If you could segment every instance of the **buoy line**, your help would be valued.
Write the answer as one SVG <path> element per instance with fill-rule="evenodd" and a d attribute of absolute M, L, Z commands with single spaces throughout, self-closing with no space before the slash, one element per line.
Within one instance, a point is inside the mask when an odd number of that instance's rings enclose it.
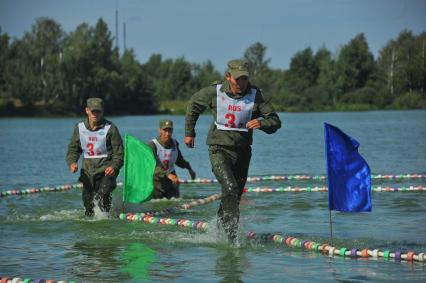
<path fill-rule="evenodd" d="M 271 181 L 294 180 L 302 180 L 300 181 L 309 180 L 325 180 L 327 176 L 321 175 L 273 175 L 269 176 L 250 176 L 247 178 L 247 182 Z M 426 179 L 426 174 L 421 174 L 414 173 L 412 174 L 384 175 L 384 174 L 371 175 L 371 179 L 399 180 L 406 179 Z M 195 180 L 187 179 L 180 179 L 179 182 L 182 183 L 199 183 L 203 184 L 208 183 L 217 183 L 217 179 L 193 179 Z"/>
<path fill-rule="evenodd" d="M 74 184 L 69 184 L 52 187 L 30 188 L 29 188 L 21 190 L 17 189 L 13 189 L 5 191 L 0 192 L 0 197 L 19 195 L 26 195 L 44 192 L 60 192 L 67 191 L 73 189 L 79 189 L 83 188 L 83 187 L 82 183 L 78 183 Z"/>
<path fill-rule="evenodd" d="M 81 183 L 70 185 L 64 185 L 55 187 L 31 188 L 26 189 L 22 190 L 11 190 L 0 192 L 0 197 L 26 195 L 44 192 L 60 192 L 67 191 L 73 189 L 80 189 L 83 187 Z M 327 192 L 328 188 L 324 186 L 320 187 L 317 186 L 313 187 L 294 187 L 288 186 L 286 187 L 248 187 L 244 188 L 244 193 L 251 193 L 256 192 L 256 193 L 279 192 Z M 377 192 L 422 192 L 426 191 L 426 188 L 422 186 L 392 187 L 387 186 L 383 187 L 382 186 L 372 187 L 372 191 Z M 117 187 L 122 187 L 123 185 L 120 181 Z"/>
<path fill-rule="evenodd" d="M 139 213 L 135 213 L 141 216 L 158 216 L 164 214 L 168 214 L 176 212 L 181 210 L 185 210 L 201 205 L 207 204 L 212 202 L 221 198 L 221 194 L 214 194 L 205 198 L 199 199 L 194 200 L 188 203 L 183 204 L 175 207 L 163 209 L 161 210 L 152 210 L 144 212 Z"/>
<path fill-rule="evenodd" d="M 324 186 L 322 187 L 293 187 L 287 186 L 289 187 L 248 187 L 244 188 L 244 192 L 247 193 L 255 192 L 257 193 L 280 192 L 328 192 L 328 188 Z M 383 187 L 379 186 L 377 187 L 373 187 L 371 191 L 378 192 L 421 192 L 426 191 L 425 187 L 419 186 L 399 187 L 395 188 L 391 187 Z"/>
<path fill-rule="evenodd" d="M 344 257 L 356 258 L 360 257 L 365 258 L 382 258 L 386 260 L 393 260 L 397 262 L 404 260 L 408 262 L 418 261 L 419 262 L 426 262 L 426 253 L 423 252 L 419 253 L 412 251 L 405 253 L 399 250 L 394 251 L 374 249 L 370 249 L 366 248 L 362 249 L 353 248 L 349 249 L 344 247 L 336 247 L 326 244 L 316 243 L 315 241 L 301 240 L 295 237 L 285 236 L 278 234 L 264 234 L 259 237 L 261 238 L 276 243 L 298 248 L 303 248 L 307 250 L 312 250 L 316 252 L 320 252 L 331 257 L 337 256 Z M 250 239 L 254 239 L 258 238 L 255 232 L 248 232 L 246 236 Z"/>
<path fill-rule="evenodd" d="M 247 232 L 247 238 L 252 240 L 261 239 L 271 241 L 277 244 L 281 244 L 297 248 L 303 248 L 312 251 L 319 252 L 332 257 L 337 256 L 355 258 L 361 257 L 364 258 L 382 258 L 386 260 L 393 260 L 397 262 L 401 261 L 414 262 L 412 261 L 425 262 L 426 260 L 426 252 L 417 253 L 411 250 L 404 254 L 401 250 L 394 251 L 374 249 L 370 249 L 366 248 L 362 249 L 353 248 L 349 249 L 344 247 L 335 247 L 328 244 L 316 243 L 318 242 L 307 240 L 302 240 L 292 236 L 276 234 L 264 234 L 259 236 L 254 232 Z M 209 227 L 208 223 L 204 221 L 195 221 L 183 219 L 164 218 L 146 215 L 144 216 L 139 213 L 122 213 L 119 218 L 122 220 L 135 221 L 143 222 L 148 224 L 169 225 L 190 228 L 195 230 L 206 231 Z"/>
<path fill-rule="evenodd" d="M 69 184 L 61 185 L 53 187 L 48 187 L 19 189 L 12 189 L 0 192 L 0 198 L 7 196 L 20 195 L 25 195 L 38 193 L 43 192 L 56 192 L 67 191 L 71 189 L 80 189 L 83 187 L 81 183 L 74 184 Z M 310 180 L 325 180 L 327 176 L 319 175 L 273 175 L 271 176 L 252 176 L 247 178 L 247 183 L 253 182 L 270 181 L 276 181 L 295 180 L 299 181 Z M 373 175 L 370 177 L 373 179 L 395 180 L 410 179 L 426 179 L 426 174 L 412 174 L 384 175 L 383 174 Z M 179 182 L 183 184 L 202 184 L 217 183 L 217 179 L 198 179 L 200 178 L 192 180 L 190 179 L 180 179 Z M 117 182 L 117 187 L 123 187 L 123 182 Z M 389 191 L 388 187 L 384 187 L 385 189 L 381 191 Z M 398 189 L 393 191 L 399 191 Z"/>
<path fill-rule="evenodd" d="M 43 279 L 39 279 L 25 278 L 23 279 L 19 277 L 12 277 L 4 276 L 0 276 L 0 283 L 76 283 L 76 281 L 68 281 L 58 280 L 60 281 L 49 279 L 47 280 Z"/>

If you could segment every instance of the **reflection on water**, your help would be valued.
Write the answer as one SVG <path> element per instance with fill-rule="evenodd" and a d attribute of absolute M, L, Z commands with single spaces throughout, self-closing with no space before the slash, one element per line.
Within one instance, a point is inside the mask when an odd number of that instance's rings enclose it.
<path fill-rule="evenodd" d="M 76 242 L 73 247 L 73 251 L 78 258 L 73 265 L 73 270 L 75 274 L 75 277 L 85 278 L 84 281 L 95 282 L 109 281 L 114 279 L 119 280 L 119 276 L 115 271 L 121 262 L 118 258 L 119 251 L 116 245 L 98 239 L 96 240 L 91 239 L 89 240 Z"/>
<path fill-rule="evenodd" d="M 229 283 L 234 282 L 238 283 L 244 281 L 240 278 L 244 275 L 245 266 L 247 266 L 247 260 L 245 252 L 243 249 L 235 248 L 231 248 L 222 252 L 222 254 L 218 257 L 216 261 L 215 272 L 218 277 L 223 279 L 219 282 Z"/>
<path fill-rule="evenodd" d="M 151 264 L 155 261 L 156 257 L 156 252 L 142 243 L 130 243 L 127 247 L 121 254 L 120 258 L 124 266 L 120 268 L 120 271 L 127 273 L 134 279 L 144 281 L 148 281 L 149 277 L 149 268 Z"/>

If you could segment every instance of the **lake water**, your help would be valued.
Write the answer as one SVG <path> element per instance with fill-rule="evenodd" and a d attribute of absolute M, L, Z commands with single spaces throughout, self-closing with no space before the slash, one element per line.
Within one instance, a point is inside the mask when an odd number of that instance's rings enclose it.
<path fill-rule="evenodd" d="M 411 263 L 368 259 L 331 258 L 322 254 L 267 242 L 242 240 L 241 248 L 230 246 L 213 231 L 199 232 L 187 228 L 122 221 L 116 217 L 121 211 L 121 187 L 114 192 L 114 203 L 112 216 L 98 216 L 91 220 L 85 219 L 80 189 L 62 192 L 0 197 L 0 276 L 52 279 L 81 282 L 332 282 L 426 282 L 426 264 L 417 262 Z M 254 134 L 253 155 L 249 175 L 325 175 L 323 122 L 331 123 L 358 140 L 361 144 L 359 151 L 369 163 L 373 174 L 426 173 L 426 110 L 378 112 L 279 114 L 284 126 L 275 134 L 269 135 L 259 131 Z M 78 175 L 70 174 L 63 158 L 73 127 L 80 119 L 0 119 L 0 191 L 76 183 Z M 373 192 L 373 209 L 371 213 L 348 214 L 332 212 L 334 246 L 341 247 L 426 252 L 426 192 Z M 242 232 L 273 233 L 277 232 L 323 243 L 329 240 L 329 213 L 327 209 L 327 194 L 322 192 L 290 193 L 248 193 L 243 196 L 241 207 Z M 201 178 L 214 178 L 210 167 L 205 140 L 211 116 L 202 116 L 197 125 L 196 149 L 189 150 L 183 144 L 184 116 L 129 116 L 111 118 L 123 134 L 130 134 L 146 142 L 157 135 L 158 121 L 163 118 L 171 118 L 175 124 L 175 136 L 181 144 L 182 152 Z M 181 184 L 181 200 L 152 202 L 130 207 L 134 212 L 171 207 L 220 192 L 218 184 Z M 165 217 L 207 221 L 214 227 L 218 201 Z M 326 181 L 272 181 L 257 183 L 247 183 L 247 187 L 310 186 L 324 186 Z M 426 179 L 405 179 L 401 180 L 373 180 L 373 186 L 405 187 L 410 186 L 425 186 Z M 184 179 L 190 178 L 186 171 L 178 170 L 179 176 Z"/>

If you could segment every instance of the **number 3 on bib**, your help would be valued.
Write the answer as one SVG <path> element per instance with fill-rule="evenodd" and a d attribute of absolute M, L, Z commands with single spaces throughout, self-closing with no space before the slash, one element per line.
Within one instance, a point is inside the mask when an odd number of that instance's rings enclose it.
<path fill-rule="evenodd" d="M 163 168 L 164 170 L 168 170 L 169 168 L 169 162 L 171 161 L 167 160 L 163 160 L 162 164 L 163 162 Z"/>
<path fill-rule="evenodd" d="M 94 144 L 92 143 L 87 143 L 87 153 L 89 156 L 93 156 L 95 155 L 94 150 Z"/>
<path fill-rule="evenodd" d="M 236 116 L 232 113 L 228 113 L 225 116 L 226 121 L 227 119 L 227 124 L 226 122 L 225 127 L 236 128 L 235 122 L 236 118 Z"/>

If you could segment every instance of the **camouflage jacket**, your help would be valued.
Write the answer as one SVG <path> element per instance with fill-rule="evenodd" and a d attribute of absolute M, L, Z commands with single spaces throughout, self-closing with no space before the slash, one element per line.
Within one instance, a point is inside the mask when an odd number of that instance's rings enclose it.
<path fill-rule="evenodd" d="M 185 120 L 185 136 L 196 137 L 195 126 L 200 114 L 207 108 L 211 109 L 213 120 L 209 130 L 206 143 L 209 145 L 220 145 L 234 147 L 249 147 L 252 143 L 253 130 L 247 132 L 218 130 L 215 124 L 217 112 L 217 95 L 216 86 L 218 82 L 202 89 L 193 95 L 188 105 Z M 250 84 L 247 89 L 256 88 L 256 93 L 252 115 L 252 119 L 259 119 L 261 126 L 259 129 L 269 134 L 276 132 L 281 126 L 281 122 L 277 114 L 268 100 L 264 98 L 260 89 Z M 220 91 L 224 92 L 230 97 L 236 99 L 242 98 L 245 94 L 238 95 L 233 96 L 230 88 L 229 81 L 224 81 Z"/>
<path fill-rule="evenodd" d="M 148 142 L 148 146 L 152 149 L 153 153 L 156 158 L 156 167 L 154 172 L 154 176 L 161 178 L 167 177 L 166 175 L 166 171 L 162 168 L 162 164 L 157 155 L 157 149 L 155 144 L 152 140 Z M 187 169 L 191 169 L 191 166 L 189 162 L 185 160 L 179 148 L 179 143 L 175 140 L 178 153 L 178 156 L 175 165 L 179 166 L 181 168 Z M 163 147 L 168 149 L 172 147 L 173 144 L 170 140 L 169 144 L 165 144 L 161 141 L 160 137 L 155 138 Z"/>
<path fill-rule="evenodd" d="M 114 124 L 104 118 L 96 129 L 104 128 L 107 124 L 111 125 L 106 137 L 106 142 L 108 154 L 107 158 L 83 158 L 82 171 L 83 171 L 90 176 L 103 173 L 106 168 L 110 166 L 114 168 L 116 176 L 119 174 L 119 169 L 123 166 L 124 158 L 124 151 L 122 139 L 118 129 Z M 71 137 L 66 156 L 66 161 L 69 167 L 73 163 L 78 161 L 83 151 L 81 147 L 79 130 L 77 122 Z M 90 129 L 87 117 L 84 121 L 84 123 L 87 129 Z"/>

